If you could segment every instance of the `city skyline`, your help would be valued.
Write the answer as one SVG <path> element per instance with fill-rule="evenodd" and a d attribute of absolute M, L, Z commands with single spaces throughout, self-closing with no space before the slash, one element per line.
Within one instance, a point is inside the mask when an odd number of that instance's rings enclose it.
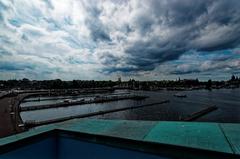
<path fill-rule="evenodd" d="M 145 0 L 141 1 L 127 0 L 85 1 L 69 0 L 22 0 L 16 1 L 0 0 L 0 80 L 28 78 L 34 80 L 56 79 L 69 80 L 77 79 L 88 80 L 115 80 L 120 76 L 124 80 L 131 78 L 138 80 L 149 80 L 180 79 L 219 80 L 227 80 L 232 75 L 240 76 L 240 0 L 221 0 L 217 1 L 211 0 Z"/>

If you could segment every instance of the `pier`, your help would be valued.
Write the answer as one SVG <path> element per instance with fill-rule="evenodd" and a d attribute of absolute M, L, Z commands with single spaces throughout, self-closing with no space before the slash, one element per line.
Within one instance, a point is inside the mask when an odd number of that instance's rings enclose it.
<path fill-rule="evenodd" d="M 27 128 L 31 127 L 43 125 L 48 124 L 59 122 L 60 122 L 76 118 L 83 118 L 95 116 L 99 115 L 103 115 L 105 114 L 117 112 L 131 109 L 136 109 L 146 107 L 148 107 L 161 104 L 167 103 L 171 102 L 168 100 L 163 100 L 165 101 L 160 101 L 162 102 L 148 104 L 136 106 L 122 107 L 124 108 L 113 109 L 102 111 L 95 112 L 86 114 L 84 114 L 73 116 L 66 117 L 49 120 L 43 121 L 27 121 L 24 123 Z"/>
<path fill-rule="evenodd" d="M 147 96 L 129 95 L 125 96 L 116 96 L 106 97 L 108 96 L 100 97 L 96 97 L 92 100 L 87 100 L 73 101 L 58 103 L 54 104 L 44 105 L 31 106 L 21 107 L 20 110 L 23 111 L 30 111 L 43 109 L 54 108 L 62 107 L 73 106 L 86 104 L 99 103 L 109 102 L 114 101 L 130 99 L 135 100 L 142 100 L 146 98 L 147 98 Z"/>
<path fill-rule="evenodd" d="M 43 97 L 45 96 L 40 96 L 36 98 L 38 99 L 26 99 L 22 101 L 22 103 L 31 102 L 37 102 L 41 101 L 54 100 L 69 99 L 81 98 L 86 97 L 94 97 L 97 95 L 79 95 L 75 96 L 61 96 L 63 97 L 55 96 L 56 97 L 52 96 L 54 97 L 48 96 L 52 98 L 46 98 L 40 99 Z M 122 95 L 131 94 L 129 93 L 113 93 L 109 94 L 105 94 L 108 95 Z"/>
<path fill-rule="evenodd" d="M 189 116 L 183 119 L 183 121 L 192 121 L 206 114 L 216 110 L 219 108 L 215 106 L 211 106 L 209 107 L 208 107 L 202 110 L 195 112 Z"/>

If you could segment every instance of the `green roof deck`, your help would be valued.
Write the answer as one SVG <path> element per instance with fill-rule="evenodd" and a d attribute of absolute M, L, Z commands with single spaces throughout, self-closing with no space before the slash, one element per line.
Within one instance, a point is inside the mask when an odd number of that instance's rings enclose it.
<path fill-rule="evenodd" d="M 157 121 L 142 121 L 120 120 L 110 120 L 88 119 L 73 119 L 65 122 L 38 127 L 23 133 L 15 135 L 0 139 L 0 146 L 23 139 L 55 129 L 76 132 L 99 135 L 115 137 L 134 140 L 146 142 L 165 144 L 198 149 L 240 155 L 240 124 L 212 123 L 190 122 L 179 122 Z"/>

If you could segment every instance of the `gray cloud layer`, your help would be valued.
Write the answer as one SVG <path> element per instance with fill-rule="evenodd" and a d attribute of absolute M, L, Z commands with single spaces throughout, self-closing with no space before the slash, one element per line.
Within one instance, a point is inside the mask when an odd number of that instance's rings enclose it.
<path fill-rule="evenodd" d="M 173 0 L 164 1 L 150 0 L 139 5 L 132 15 L 133 15 L 133 21 L 127 25 L 130 25 L 128 36 L 132 34 L 137 34 L 138 38 L 133 40 L 129 40 L 126 42 L 127 46 L 123 49 L 128 55 L 127 59 L 125 59 L 127 64 L 134 66 L 134 69 L 125 69 L 119 68 L 120 71 L 135 71 L 136 69 L 145 70 L 149 70 L 153 69 L 161 63 L 177 59 L 188 50 L 205 51 L 214 51 L 235 48 L 239 47 L 240 41 L 240 1 L 236 0 L 232 0 L 228 1 L 224 0 L 215 1 L 209 0 L 183 0 L 179 1 Z M 107 61 L 115 61 L 115 57 L 111 55 L 105 58 L 111 58 Z"/>
<path fill-rule="evenodd" d="M 39 75 L 46 73 L 46 68 L 50 78 L 60 77 L 64 78 L 67 73 L 70 79 L 75 78 L 82 78 L 91 79 L 96 77 L 105 78 L 104 73 L 108 74 L 111 78 L 117 74 L 141 76 L 158 74 L 158 78 L 163 76 L 167 76 L 198 73 L 199 74 L 215 70 L 221 74 L 220 70 L 226 73 L 230 73 L 237 72 L 240 68 L 238 51 L 240 46 L 240 0 L 142 0 L 144 1 L 132 0 L 128 1 L 122 0 L 109 0 L 105 1 L 93 0 L 83 0 L 79 1 L 75 0 L 66 1 L 62 0 L 22 0 L 14 1 L 0 0 L 0 44 L 0 70 L 9 70 L 18 75 L 19 70 L 24 71 L 24 67 L 33 72 L 35 77 L 36 72 L 40 72 Z M 25 61 L 26 59 L 34 61 L 34 64 Z"/>

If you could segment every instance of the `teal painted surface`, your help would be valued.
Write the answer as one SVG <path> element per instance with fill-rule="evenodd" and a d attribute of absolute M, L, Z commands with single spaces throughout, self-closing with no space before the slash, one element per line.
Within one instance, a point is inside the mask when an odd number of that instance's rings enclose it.
<path fill-rule="evenodd" d="M 60 127 L 60 129 L 65 130 L 69 130 L 77 132 L 82 132 L 101 135 L 118 137 L 139 140 L 143 139 L 149 132 L 157 123 L 158 122 L 150 121 L 140 121 L 142 122 L 136 121 L 116 120 L 99 120 L 93 119 L 91 120 L 77 120 L 64 123 L 65 124 Z"/>
<path fill-rule="evenodd" d="M 7 137 L 4 138 L 0 138 L 0 146 L 5 145 L 9 143 L 10 143 L 26 138 L 37 135 L 43 133 L 47 132 L 51 130 L 54 130 L 56 127 L 56 125 L 46 125 L 46 126 L 35 128 L 25 132 L 14 135 Z"/>
<path fill-rule="evenodd" d="M 103 134 L 110 129 L 115 126 L 123 122 L 122 120 L 103 120 L 100 122 L 97 120 L 77 120 L 73 121 L 72 123 L 72 121 L 64 123 L 60 128 L 61 129 L 69 130 L 74 131 L 79 131 L 92 134 Z"/>
<path fill-rule="evenodd" d="M 112 136 L 116 137 L 143 141 L 147 143 L 148 142 L 162 143 L 167 144 L 201 149 L 210 150 L 220 152 L 240 154 L 240 124 L 229 124 L 211 123 L 189 122 L 176 122 L 154 121 L 144 121 L 110 120 L 88 119 L 76 119 L 60 123 L 43 126 L 34 129 L 23 133 L 5 138 L 0 139 L 0 146 L 9 143 L 17 141 L 37 134 L 46 132 L 54 129 L 58 129 L 77 132 L 102 135 L 107 136 Z"/>
<path fill-rule="evenodd" d="M 240 124 L 224 124 L 212 123 L 190 122 L 173 122 L 141 121 L 112 120 L 86 119 L 76 119 L 71 121 L 65 122 L 60 126 L 60 130 L 61 129 L 69 130 L 77 132 L 83 132 L 92 134 L 96 134 L 126 138 L 137 140 L 141 140 L 159 143 L 182 146 L 215 151 L 229 153 L 234 153 L 239 154 L 240 146 L 240 142 L 239 135 Z M 229 132 L 221 129 L 220 125 L 225 125 L 225 126 Z M 231 140 L 230 144 L 228 140 Z"/>
<path fill-rule="evenodd" d="M 201 123 L 181 122 L 161 122 L 157 124 L 145 138 L 144 140 L 153 142 L 164 143 L 174 145 L 204 149 L 223 152 L 232 153 L 232 151 L 225 137 L 222 132 L 218 126 L 218 124 L 212 123 Z"/>
<path fill-rule="evenodd" d="M 239 154 L 240 154 L 240 124 L 222 124 L 220 125 L 232 148 L 234 152 L 234 153 Z"/>

